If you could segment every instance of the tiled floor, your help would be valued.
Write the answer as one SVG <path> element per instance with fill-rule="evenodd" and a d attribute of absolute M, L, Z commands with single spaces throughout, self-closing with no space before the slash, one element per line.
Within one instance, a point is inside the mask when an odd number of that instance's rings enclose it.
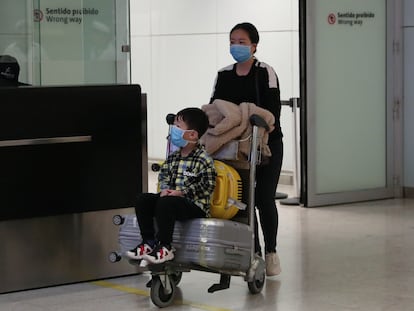
<path fill-rule="evenodd" d="M 207 292 L 207 288 L 218 280 L 218 275 L 196 271 L 184 273 L 175 302 L 168 310 L 203 310 L 216 311 L 239 310 L 284 310 L 288 311 L 303 310 L 309 311 L 356 310 L 362 311 L 379 310 L 414 310 L 414 199 L 398 199 L 308 209 L 297 206 L 278 205 L 280 217 L 278 248 L 283 270 L 280 276 L 267 278 L 263 291 L 255 296 L 250 294 L 242 278 L 233 277 L 229 289 L 211 294 Z M 145 285 L 150 275 L 144 274 L 107 280 L 12 293 L 0 295 L 0 311 L 35 311 L 134 310 L 158 310 L 149 297 L 149 291 Z M 289 193 L 290 188 L 280 190 Z"/>

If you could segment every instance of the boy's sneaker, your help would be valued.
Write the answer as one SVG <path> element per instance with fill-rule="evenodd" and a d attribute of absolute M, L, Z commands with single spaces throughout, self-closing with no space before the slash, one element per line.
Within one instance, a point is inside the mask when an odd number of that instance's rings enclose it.
<path fill-rule="evenodd" d="M 135 248 L 126 252 L 126 256 L 131 259 L 138 260 L 144 259 L 143 258 L 143 256 L 147 254 L 152 252 L 152 248 L 147 244 L 145 243 L 141 243 Z"/>
<path fill-rule="evenodd" d="M 160 244 L 158 244 L 153 250 L 152 252 L 144 255 L 143 258 L 152 264 L 158 264 L 163 263 L 167 261 L 173 260 L 174 258 L 173 248 L 172 247 L 168 247 L 164 245 Z"/>
<path fill-rule="evenodd" d="M 276 252 L 272 252 L 265 255 L 266 269 L 266 275 L 269 276 L 273 276 L 278 275 L 281 273 L 280 260 L 278 255 Z"/>

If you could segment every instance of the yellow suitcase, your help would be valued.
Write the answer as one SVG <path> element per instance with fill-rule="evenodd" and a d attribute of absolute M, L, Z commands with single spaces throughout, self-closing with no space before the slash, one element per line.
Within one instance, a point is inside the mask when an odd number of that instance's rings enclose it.
<path fill-rule="evenodd" d="M 239 209 L 236 204 L 242 201 L 242 181 L 240 175 L 234 168 L 229 165 L 215 159 L 215 166 L 217 173 L 216 184 L 211 203 L 210 211 L 213 218 L 230 219 L 236 215 Z"/>
<path fill-rule="evenodd" d="M 212 218 L 227 219 L 233 218 L 237 213 L 239 209 L 236 205 L 241 203 L 242 197 L 242 180 L 236 169 L 229 165 L 218 160 L 214 160 L 215 167 L 217 172 L 216 185 L 211 201 L 210 212 Z M 160 163 L 155 163 L 151 166 L 153 171 L 159 171 L 162 162 Z M 158 184 L 157 190 L 160 191 Z"/>

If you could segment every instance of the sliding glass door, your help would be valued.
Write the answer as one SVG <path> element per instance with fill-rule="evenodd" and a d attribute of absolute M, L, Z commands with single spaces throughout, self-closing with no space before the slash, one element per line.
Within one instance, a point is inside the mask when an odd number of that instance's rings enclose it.
<path fill-rule="evenodd" d="M 393 104 L 391 71 L 392 45 L 388 29 L 392 22 L 392 8 L 387 6 L 387 0 L 346 1 L 338 0 L 317 0 L 301 4 L 305 18 L 306 46 L 302 46 L 302 51 L 306 51 L 305 63 L 306 83 L 305 91 L 306 145 L 306 183 L 305 206 L 314 206 L 385 198 L 394 196 L 392 114 Z"/>

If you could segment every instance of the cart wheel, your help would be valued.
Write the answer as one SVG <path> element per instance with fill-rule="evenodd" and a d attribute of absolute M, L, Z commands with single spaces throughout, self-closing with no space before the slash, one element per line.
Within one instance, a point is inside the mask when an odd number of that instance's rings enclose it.
<path fill-rule="evenodd" d="M 179 271 L 178 271 L 176 272 L 175 272 L 169 275 L 169 276 L 173 283 L 177 286 L 180 282 L 182 278 L 182 275 L 183 273 Z"/>
<path fill-rule="evenodd" d="M 168 282 L 170 282 L 171 289 L 171 293 L 167 293 L 166 290 L 162 284 L 162 283 L 159 276 L 153 276 L 152 278 L 150 294 L 151 299 L 153 303 L 157 306 L 161 308 L 169 306 L 173 301 L 175 295 L 176 287 L 174 282 L 169 276 L 168 278 Z"/>
<path fill-rule="evenodd" d="M 265 271 L 263 271 L 259 277 L 254 279 L 253 281 L 249 282 L 248 283 L 248 287 L 251 294 L 257 294 L 261 292 L 264 286 L 265 280 Z"/>
<path fill-rule="evenodd" d="M 114 215 L 112 219 L 113 224 L 118 226 L 123 224 L 124 222 L 124 217 L 123 217 L 120 215 Z"/>
<path fill-rule="evenodd" d="M 119 262 L 122 258 L 119 254 L 115 252 L 111 252 L 108 256 L 109 261 L 112 263 Z"/>

